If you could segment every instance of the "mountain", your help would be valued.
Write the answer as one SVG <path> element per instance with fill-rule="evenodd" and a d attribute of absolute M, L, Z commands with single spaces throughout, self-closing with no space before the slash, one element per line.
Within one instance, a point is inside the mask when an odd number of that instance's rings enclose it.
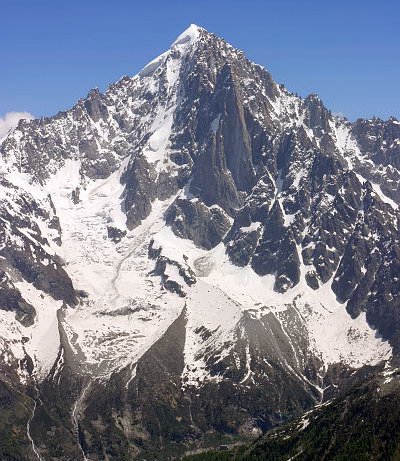
<path fill-rule="evenodd" d="M 333 115 L 315 94 L 301 99 L 273 81 L 270 74 L 220 38 L 193 24 L 162 54 L 133 77 L 123 77 L 103 94 L 95 88 L 71 109 L 51 117 L 22 122 L 1 142 L 0 249 L 0 337 L 2 346 L 0 360 L 0 451 L 4 460 L 81 460 L 168 459 L 193 447 L 211 444 L 216 439 L 252 438 L 340 394 L 356 376 L 362 379 L 386 363 L 397 363 L 400 349 L 400 234 L 399 230 L 400 124 L 395 118 L 349 121 Z"/>

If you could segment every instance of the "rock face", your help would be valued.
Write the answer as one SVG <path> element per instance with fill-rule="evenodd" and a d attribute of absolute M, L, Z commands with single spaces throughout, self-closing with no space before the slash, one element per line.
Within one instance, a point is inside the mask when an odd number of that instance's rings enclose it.
<path fill-rule="evenodd" d="M 0 342 L 0 383 L 9 389 L 13 409 L 22 399 L 28 414 L 15 417 L 19 443 L 31 442 L 31 450 L 17 453 L 12 446 L 0 446 L 2 456 L 12 459 L 165 459 L 217 437 L 252 437 L 285 421 L 340 393 L 350 380 L 368 366 L 400 357 L 400 233 L 399 228 L 400 122 L 395 119 L 346 121 L 333 115 L 316 95 L 300 98 L 274 82 L 270 74 L 220 38 L 195 25 L 190 27 L 162 54 L 133 77 L 123 77 L 103 94 L 94 89 L 70 110 L 45 119 L 21 122 L 0 145 Z"/>
<path fill-rule="evenodd" d="M 166 217 L 166 224 L 170 226 L 174 233 L 178 237 L 192 240 L 195 245 L 205 249 L 211 249 L 221 242 L 224 236 L 230 227 L 230 223 L 229 216 L 218 206 L 207 207 L 203 202 L 184 199 L 176 199 L 168 210 Z"/>

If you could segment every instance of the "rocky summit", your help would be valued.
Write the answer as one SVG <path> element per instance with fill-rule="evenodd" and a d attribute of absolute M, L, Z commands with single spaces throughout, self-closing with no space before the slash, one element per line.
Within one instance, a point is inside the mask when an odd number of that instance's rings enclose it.
<path fill-rule="evenodd" d="M 394 118 L 350 121 L 331 113 L 316 94 L 301 98 L 274 81 L 269 73 L 222 39 L 193 24 L 167 50 L 132 77 L 123 77 L 103 93 L 95 89 L 69 110 L 48 118 L 22 121 L 0 143 L 0 455 L 3 460 L 149 460 L 175 459 L 192 449 L 217 443 L 253 438 L 337 396 L 356 380 L 400 362 L 400 122 Z"/>

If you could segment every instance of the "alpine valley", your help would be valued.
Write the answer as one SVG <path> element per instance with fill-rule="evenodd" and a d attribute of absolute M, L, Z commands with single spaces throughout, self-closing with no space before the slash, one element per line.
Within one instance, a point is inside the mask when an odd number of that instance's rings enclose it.
<path fill-rule="evenodd" d="M 314 93 L 303 99 L 274 82 L 270 74 L 222 39 L 193 24 L 167 50 L 133 77 L 123 77 L 103 94 L 96 88 L 69 110 L 49 118 L 21 121 L 0 143 L 0 458 L 5 461 L 130 460 L 173 460 L 197 448 L 248 440 L 312 411 L 336 399 L 343 403 L 352 387 L 386 375 L 397 381 L 400 348 L 400 122 L 394 118 L 350 121 L 331 113 Z M 261 438 L 257 450 L 270 443 Z M 293 456 L 297 439 L 289 447 Z"/>

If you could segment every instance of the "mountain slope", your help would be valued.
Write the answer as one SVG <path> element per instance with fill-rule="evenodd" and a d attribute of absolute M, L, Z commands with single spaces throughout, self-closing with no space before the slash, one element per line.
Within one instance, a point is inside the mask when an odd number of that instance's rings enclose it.
<path fill-rule="evenodd" d="M 193 24 L 162 54 L 133 77 L 123 77 L 103 94 L 94 89 L 70 110 L 45 119 L 21 122 L 0 145 L 2 180 L 0 211 L 1 240 L 0 335 L 3 343 L 2 366 L 4 383 L 13 375 L 36 407 L 31 415 L 32 453 L 25 459 L 69 459 L 121 459 L 125 456 L 165 456 L 185 450 L 186 445 L 204 442 L 215 433 L 252 437 L 337 394 L 356 369 L 398 357 L 399 339 L 400 239 L 398 201 L 400 124 L 396 119 L 359 121 L 353 124 L 332 115 L 315 94 L 302 100 L 274 82 L 270 74 L 221 39 Z M 56 434 L 50 445 L 47 433 Z"/>
<path fill-rule="evenodd" d="M 351 386 L 340 396 L 315 407 L 300 418 L 283 427 L 270 432 L 249 446 L 242 446 L 223 451 L 211 451 L 183 458 L 192 461 L 219 460 L 254 461 L 258 460 L 281 461 L 293 459 L 306 460 L 397 460 L 399 456 L 399 372 L 398 368 L 386 368 Z"/>
<path fill-rule="evenodd" d="M 259 441 L 244 455 L 243 459 L 253 460 L 264 459 L 286 460 L 290 458 L 316 460 L 326 459 L 333 460 L 345 459 L 370 460 L 398 460 L 400 447 L 398 427 L 400 423 L 398 419 L 399 393 L 398 369 L 388 369 L 363 383 L 352 388 L 341 397 L 333 401 L 329 401 L 283 430 L 272 433 L 264 439 Z"/>

